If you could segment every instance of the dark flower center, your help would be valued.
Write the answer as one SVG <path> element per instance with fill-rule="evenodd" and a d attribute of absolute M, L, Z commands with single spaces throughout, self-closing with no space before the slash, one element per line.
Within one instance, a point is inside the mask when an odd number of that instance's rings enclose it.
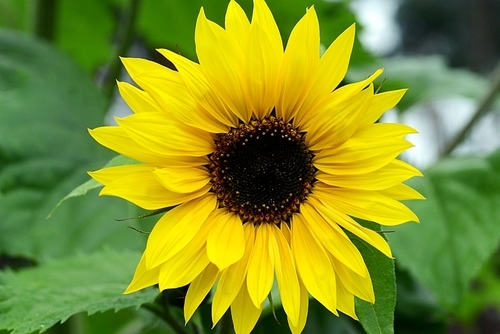
<path fill-rule="evenodd" d="M 244 222 L 253 222 L 254 224 L 288 222 L 294 212 L 298 212 L 300 203 L 305 200 L 313 185 L 315 169 L 312 163 L 313 154 L 307 149 L 302 134 L 291 124 L 271 116 L 260 120 L 252 120 L 247 124 L 241 124 L 238 128 L 232 129 L 227 133 L 217 135 L 215 152 L 210 156 L 210 170 L 212 181 L 212 189 L 217 195 L 220 207 L 224 207 L 233 212 L 237 212 Z"/>

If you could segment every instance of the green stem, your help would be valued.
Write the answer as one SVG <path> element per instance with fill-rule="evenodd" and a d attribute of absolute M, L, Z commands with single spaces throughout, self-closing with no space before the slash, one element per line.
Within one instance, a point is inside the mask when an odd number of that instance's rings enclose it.
<path fill-rule="evenodd" d="M 53 41 L 55 36 L 56 24 L 55 22 L 58 4 L 58 0 L 32 0 L 31 5 L 29 7 L 30 13 L 29 17 L 30 27 L 30 31 L 36 36 L 40 38 L 44 39 L 48 41 Z"/>
<path fill-rule="evenodd" d="M 235 334 L 232 322 L 230 311 L 227 311 L 223 316 L 216 327 L 216 334 Z"/>
<path fill-rule="evenodd" d="M 445 147 L 441 155 L 443 156 L 447 156 L 466 138 L 470 131 L 475 125 L 490 109 L 490 107 L 494 100 L 496 96 L 500 91 L 500 60 L 499 60 L 492 75 L 491 83 L 489 89 L 485 95 L 480 101 L 477 108 L 472 117 L 469 121 L 458 133 Z"/>
<path fill-rule="evenodd" d="M 153 303 L 145 304 L 141 307 L 143 307 L 156 315 L 170 325 L 175 332 L 179 334 L 190 334 L 187 330 L 184 325 L 180 324 L 174 316 L 170 312 L 168 306 L 164 306 L 155 302 Z"/>
<path fill-rule="evenodd" d="M 140 0 L 130 0 L 128 9 L 124 13 L 124 18 L 119 25 L 119 29 L 117 34 L 118 38 L 118 43 L 111 56 L 108 67 L 108 72 L 102 87 L 104 93 L 110 102 L 115 89 L 116 81 L 120 73 L 121 67 L 120 56 L 124 56 L 132 44 L 135 28 L 139 10 Z"/>

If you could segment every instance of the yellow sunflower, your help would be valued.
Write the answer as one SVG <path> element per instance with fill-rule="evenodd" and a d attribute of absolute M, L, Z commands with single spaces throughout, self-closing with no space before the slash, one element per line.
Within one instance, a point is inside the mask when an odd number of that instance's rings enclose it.
<path fill-rule="evenodd" d="M 176 66 L 174 70 L 143 59 L 122 59 L 126 69 L 140 89 L 123 82 L 118 83 L 121 94 L 135 114 L 117 120 L 118 126 L 106 126 L 89 131 L 96 141 L 112 150 L 144 163 L 106 168 L 89 174 L 104 185 L 101 194 L 121 197 L 147 210 L 173 208 L 162 216 L 149 235 L 146 247 L 126 294 L 157 284 L 161 291 L 189 285 L 184 307 L 185 319 L 189 319 L 216 283 L 212 304 L 212 317 L 214 326 L 230 307 L 236 333 L 249 333 L 258 321 L 264 302 L 276 280 L 291 331 L 300 334 L 306 323 L 309 294 L 336 315 L 339 310 L 355 319 L 354 296 L 373 303 L 375 299 L 369 272 L 360 253 L 345 232 L 350 232 L 391 258 L 390 247 L 381 235 L 358 224 L 353 218 L 359 218 L 390 226 L 419 219 L 400 200 L 422 198 L 419 194 L 401 182 L 422 173 L 396 157 L 412 145 L 403 136 L 416 131 L 404 125 L 375 123 L 384 112 L 397 104 L 406 90 L 375 93 L 372 82 L 383 72 L 379 70 L 365 80 L 337 88 L 347 70 L 354 39 L 354 24 L 341 34 L 320 57 L 319 23 L 313 6 L 309 8 L 291 32 L 285 51 L 273 16 L 263 0 L 255 0 L 251 22 L 236 2 L 230 0 L 223 28 L 207 19 L 202 8 L 196 24 L 195 41 L 199 64 L 168 50 L 158 51 Z"/>

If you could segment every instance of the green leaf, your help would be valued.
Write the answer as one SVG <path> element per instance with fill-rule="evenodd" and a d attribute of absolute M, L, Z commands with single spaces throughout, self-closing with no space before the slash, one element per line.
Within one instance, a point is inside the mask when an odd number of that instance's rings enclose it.
<path fill-rule="evenodd" d="M 16 33 L 0 30 L 0 211 L 0 252 L 37 259 L 69 255 L 81 251 L 87 251 L 108 245 L 120 248 L 142 249 L 145 238 L 130 230 L 122 223 L 115 223 L 113 219 L 138 216 L 138 212 L 124 201 L 113 198 L 98 198 L 97 194 L 73 199 L 58 209 L 50 219 L 46 220 L 47 215 L 64 196 L 88 178 L 86 171 L 98 169 L 115 154 L 96 143 L 88 134 L 87 127 L 97 127 L 102 123 L 106 102 L 93 82 L 70 60 L 46 44 Z"/>
<path fill-rule="evenodd" d="M 128 295 L 122 295 L 129 281 L 135 265 L 139 261 L 140 254 L 133 252 L 120 252 L 108 250 L 91 254 L 81 255 L 61 260 L 50 260 L 36 268 L 24 270 L 17 273 L 11 272 L 0 272 L 0 329 L 13 330 L 13 334 L 20 333 L 27 333 L 44 331 L 59 321 L 63 322 L 72 315 L 82 312 L 92 313 L 123 309 L 132 307 L 137 308 L 145 303 L 152 302 L 158 294 L 158 289 L 152 288 Z"/>
<path fill-rule="evenodd" d="M 373 285 L 375 296 L 375 303 L 373 304 L 356 298 L 356 313 L 360 322 L 367 334 L 389 334 L 394 333 L 394 312 L 396 300 L 396 291 L 394 261 L 359 239 L 353 237 L 353 242 L 360 251 L 369 270 Z M 381 230 L 372 223 L 368 223 L 373 230 Z"/>
<path fill-rule="evenodd" d="M 500 238 L 500 165 L 500 150 L 488 157 L 450 158 L 442 161 L 424 172 L 424 178 L 413 179 L 409 184 L 423 194 L 428 199 L 424 201 L 411 201 L 407 204 L 420 218 L 421 224 L 410 223 L 390 228 L 396 232 L 389 234 L 389 239 L 399 265 L 407 269 L 413 276 L 434 293 L 441 305 L 451 310 L 458 304 L 466 291 L 469 283 L 477 274 L 479 270 L 497 248 Z"/>

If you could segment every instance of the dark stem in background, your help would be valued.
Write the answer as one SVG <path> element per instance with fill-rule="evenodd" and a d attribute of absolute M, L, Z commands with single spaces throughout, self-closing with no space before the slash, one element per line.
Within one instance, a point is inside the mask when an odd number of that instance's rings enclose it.
<path fill-rule="evenodd" d="M 230 311 L 228 309 L 221 319 L 216 327 L 216 334 L 233 334 L 235 333 L 233 327 Z"/>
<path fill-rule="evenodd" d="M 490 110 L 490 106 L 494 100 L 496 96 L 500 91 L 500 60 L 499 60 L 493 72 L 491 79 L 491 83 L 487 92 L 485 96 L 480 100 L 476 110 L 470 120 L 452 140 L 448 142 L 443 151 L 441 155 L 443 157 L 449 155 L 466 137 L 474 126 L 481 118 L 484 114 Z"/>
<path fill-rule="evenodd" d="M 174 331 L 179 334 L 190 334 L 184 325 L 178 322 L 178 321 L 171 313 L 169 309 L 170 306 L 161 304 L 156 301 L 155 302 L 141 305 L 146 309 L 165 321 L 168 325 L 169 324 Z"/>
<path fill-rule="evenodd" d="M 102 90 L 110 102 L 116 86 L 116 81 L 120 73 L 121 67 L 120 56 L 125 56 L 132 43 L 134 35 L 135 27 L 138 15 L 140 2 L 142 0 L 130 0 L 128 8 L 124 11 L 123 16 L 119 23 L 117 34 L 118 42 L 112 53 L 107 70 L 107 74 L 102 85 Z"/>
<path fill-rule="evenodd" d="M 54 41 L 56 26 L 56 18 L 57 14 L 58 0 L 33 0 L 28 4 L 29 16 L 28 14 L 30 24 L 29 29 L 35 36 L 50 42 Z"/>

